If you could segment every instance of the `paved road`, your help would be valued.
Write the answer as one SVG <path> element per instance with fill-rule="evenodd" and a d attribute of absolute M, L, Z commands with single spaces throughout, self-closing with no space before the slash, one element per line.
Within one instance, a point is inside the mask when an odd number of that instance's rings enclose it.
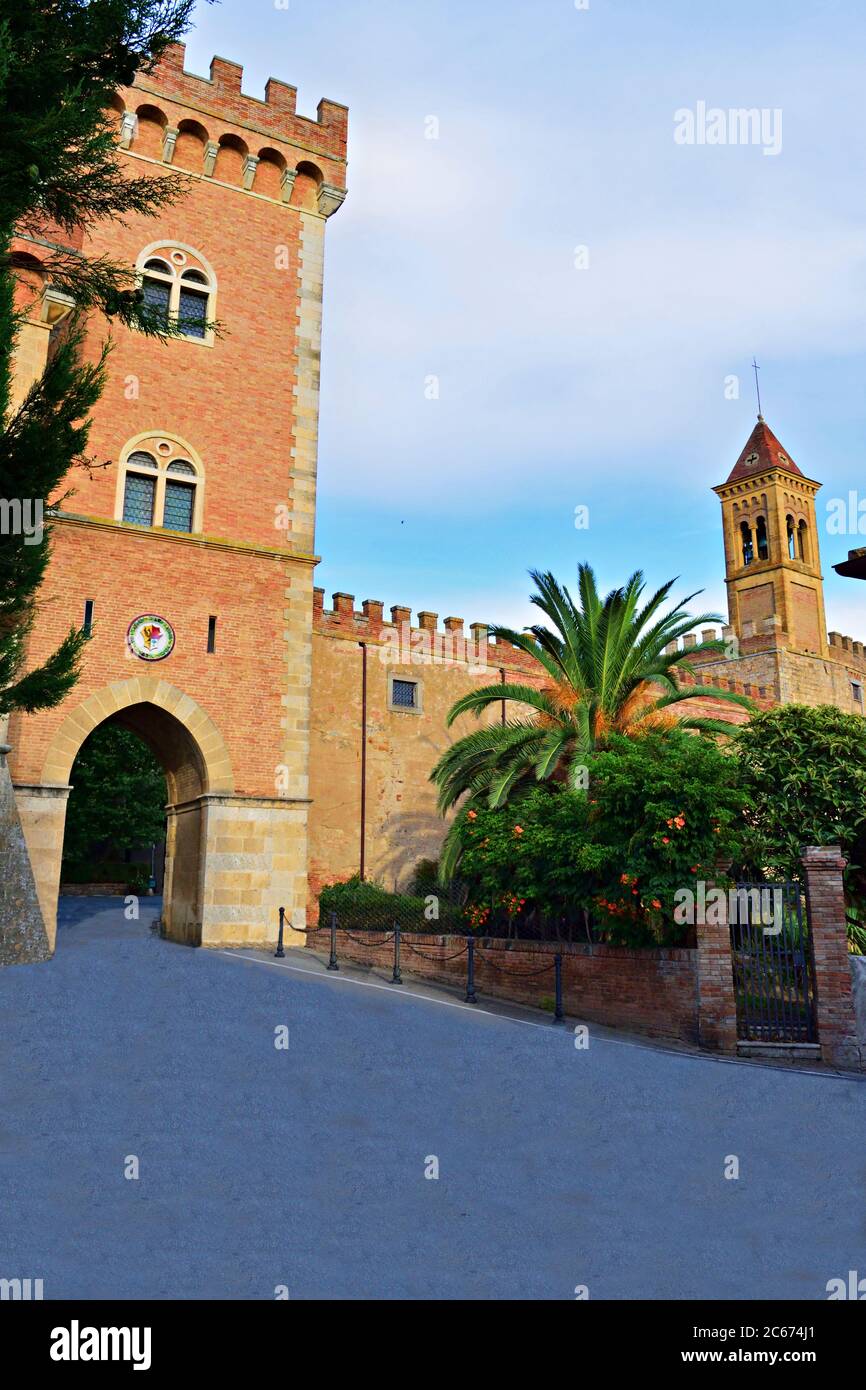
<path fill-rule="evenodd" d="M 280 1284 L 295 1298 L 374 1298 L 570 1299 L 580 1284 L 595 1298 L 824 1298 L 827 1279 L 866 1269 L 866 1084 L 715 1061 L 599 1037 L 577 1052 L 570 1031 L 398 994 L 330 975 L 298 954 L 281 967 L 173 945 L 152 937 L 146 921 L 125 924 L 115 899 L 66 904 L 54 961 L 0 971 L 0 1277 L 43 1277 L 46 1297 L 271 1298 Z M 739 1157 L 740 1180 L 723 1178 L 726 1155 Z M 275 1028 L 289 1027 L 289 1051 L 274 1047 Z M 426 1158 L 439 1158 L 439 1180 L 424 1179 Z M 128 1155 L 138 1157 L 139 1179 L 123 1177 Z"/>

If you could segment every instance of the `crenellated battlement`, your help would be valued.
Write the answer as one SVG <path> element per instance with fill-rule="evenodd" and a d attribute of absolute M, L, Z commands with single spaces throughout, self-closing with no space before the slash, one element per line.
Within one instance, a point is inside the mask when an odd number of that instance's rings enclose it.
<path fill-rule="evenodd" d="M 863 643 L 834 631 L 828 634 L 828 642 L 831 650 L 831 654 L 834 658 L 866 669 L 866 654 Z"/>
<path fill-rule="evenodd" d="M 422 659 L 425 653 L 431 660 L 464 661 L 477 665 L 483 650 L 487 652 L 484 664 L 496 667 L 506 666 L 537 676 L 537 665 L 518 648 L 499 638 L 488 638 L 489 624 L 481 622 L 470 622 L 467 632 L 463 617 L 450 616 L 445 618 L 440 630 L 438 613 L 427 610 L 418 611 L 416 623 L 412 623 L 412 609 L 402 605 L 392 605 L 386 614 L 383 601 L 364 599 L 359 610 L 355 608 L 355 595 L 339 592 L 332 594 L 332 609 L 324 608 L 325 590 L 317 587 L 314 591 L 313 614 L 314 630 L 327 635 L 349 637 L 378 644 L 398 641 L 414 659 Z"/>
<path fill-rule="evenodd" d="M 209 78 L 185 70 L 185 44 L 175 44 L 168 48 L 160 61 L 150 72 L 137 74 L 130 92 L 143 92 L 170 100 L 207 116 L 322 154 L 344 165 L 346 160 L 348 109 L 342 104 L 325 98 L 318 103 L 316 119 L 300 116 L 296 112 L 297 88 L 281 80 L 268 78 L 263 99 L 251 96 L 242 91 L 243 67 L 235 62 L 216 56 L 211 60 Z M 336 179 L 330 170 L 330 181 L 343 186 L 345 178 Z M 134 102 L 128 99 L 127 106 L 134 110 Z"/>
<path fill-rule="evenodd" d="M 716 675 L 714 668 L 708 670 L 692 669 L 687 665 L 676 669 L 679 686 L 710 686 L 733 693 L 744 695 L 752 699 L 759 708 L 766 709 L 774 707 L 777 702 L 771 690 L 767 686 L 751 681 L 738 680 L 734 678 Z M 730 717 L 730 711 L 727 707 L 719 712 L 725 717 Z"/>

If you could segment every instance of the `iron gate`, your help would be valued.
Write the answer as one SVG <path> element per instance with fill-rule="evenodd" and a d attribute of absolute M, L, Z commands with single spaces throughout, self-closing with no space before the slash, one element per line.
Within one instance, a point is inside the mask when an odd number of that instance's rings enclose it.
<path fill-rule="evenodd" d="M 814 995 L 814 975 L 808 918 L 799 883 L 738 883 L 730 895 L 729 916 L 733 970 L 737 1010 L 738 1035 L 743 1041 L 804 1043 L 817 1042 Z"/>

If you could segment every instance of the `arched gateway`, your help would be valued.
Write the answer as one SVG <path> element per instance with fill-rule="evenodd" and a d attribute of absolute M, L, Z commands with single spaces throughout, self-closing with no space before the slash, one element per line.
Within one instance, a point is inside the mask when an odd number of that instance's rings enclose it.
<path fill-rule="evenodd" d="M 118 724 L 139 736 L 151 749 L 165 772 L 167 793 L 167 842 L 163 916 L 167 935 L 178 942 L 209 946 L 264 943 L 274 936 L 278 905 L 292 900 L 292 884 L 286 880 L 286 850 L 297 808 L 281 800 L 237 794 L 229 749 L 215 723 L 194 699 L 167 681 L 147 676 L 107 684 L 73 708 L 57 727 L 45 753 L 39 782 L 16 784 L 16 795 L 50 941 L 53 949 L 67 802 L 75 759 L 86 738 L 102 723 Z"/>
<path fill-rule="evenodd" d="M 205 903 L 203 898 L 207 867 L 209 802 L 212 795 L 233 793 L 234 783 L 229 752 L 212 719 L 187 695 L 164 680 L 144 677 L 111 684 L 91 696 L 68 715 L 50 743 L 43 767 L 43 786 L 68 787 L 74 760 L 85 739 L 102 723 L 118 724 L 139 736 L 149 746 L 165 772 L 167 792 L 167 838 L 163 918 L 167 935 L 190 944 L 201 945 Z"/>

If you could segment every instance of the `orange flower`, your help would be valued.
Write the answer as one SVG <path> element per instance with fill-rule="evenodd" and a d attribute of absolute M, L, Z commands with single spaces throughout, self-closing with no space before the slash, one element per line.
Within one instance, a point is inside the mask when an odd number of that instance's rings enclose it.
<path fill-rule="evenodd" d="M 651 905 L 653 908 L 658 910 L 661 909 L 661 902 L 657 899 L 653 899 Z"/>
<path fill-rule="evenodd" d="M 473 820 L 477 819 L 477 813 L 473 810 L 468 810 L 467 815 L 468 819 Z"/>
<path fill-rule="evenodd" d="M 514 833 L 521 836 L 524 832 L 522 827 L 517 824 L 514 828 Z"/>
<path fill-rule="evenodd" d="M 670 842 L 669 838 L 667 837 L 663 837 L 662 842 L 665 845 L 669 844 Z"/>

